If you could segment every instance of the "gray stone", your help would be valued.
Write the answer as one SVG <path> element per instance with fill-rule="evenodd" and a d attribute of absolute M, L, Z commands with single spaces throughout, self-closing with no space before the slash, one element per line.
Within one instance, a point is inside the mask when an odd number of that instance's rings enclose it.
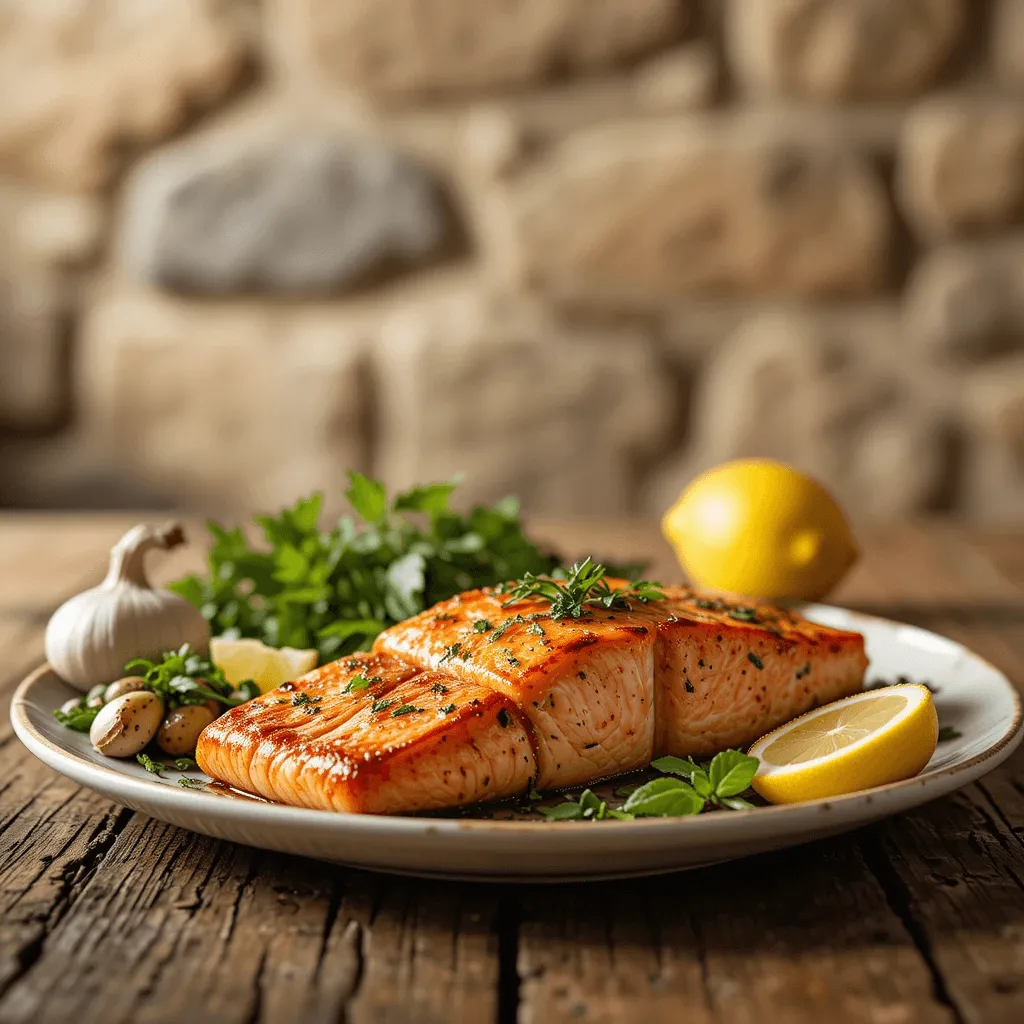
<path fill-rule="evenodd" d="M 124 261 L 141 280 L 178 292 L 212 295 L 244 293 L 302 294 L 345 292 L 444 257 L 453 247 L 455 234 L 449 207 L 438 182 L 426 168 L 381 142 L 306 132 L 280 135 L 267 141 L 217 139 L 179 147 L 155 155 L 140 168 L 127 197 L 121 249 Z"/>

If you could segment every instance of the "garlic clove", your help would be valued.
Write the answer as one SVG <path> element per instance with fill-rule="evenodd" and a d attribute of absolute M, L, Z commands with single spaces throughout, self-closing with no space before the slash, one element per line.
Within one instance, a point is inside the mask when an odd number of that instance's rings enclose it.
<path fill-rule="evenodd" d="M 116 758 L 130 757 L 140 752 L 151 741 L 158 731 L 163 715 L 163 705 L 159 698 L 149 690 L 131 692 L 118 697 L 102 707 L 93 722 L 89 732 L 91 744 L 99 753 Z"/>
<path fill-rule="evenodd" d="M 102 584 L 66 601 L 52 616 L 46 630 L 45 645 L 48 662 L 64 680 L 84 692 L 93 686 L 122 678 L 126 663 L 137 657 L 155 660 L 187 643 L 199 654 L 207 653 L 211 627 L 198 609 L 180 595 L 151 587 L 144 573 L 144 556 L 152 549 L 168 550 L 184 542 L 184 533 L 177 523 L 159 527 L 137 526 L 127 532 L 112 549 L 108 575 Z"/>

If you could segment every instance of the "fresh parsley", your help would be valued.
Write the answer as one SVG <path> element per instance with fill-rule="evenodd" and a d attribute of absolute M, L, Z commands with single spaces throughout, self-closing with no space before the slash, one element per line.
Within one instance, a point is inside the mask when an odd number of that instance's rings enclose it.
<path fill-rule="evenodd" d="M 165 768 L 164 764 L 153 760 L 150 756 L 145 753 L 138 753 L 136 757 L 137 762 L 149 773 L 159 776 Z"/>
<path fill-rule="evenodd" d="M 500 588 L 500 592 L 506 596 L 505 607 L 530 597 L 548 601 L 551 606 L 550 617 L 556 620 L 566 618 L 578 618 L 586 614 L 587 605 L 606 609 L 631 607 L 630 601 L 644 603 L 665 598 L 660 584 L 641 580 L 613 588 L 607 581 L 608 568 L 588 558 L 574 564 L 562 578 L 555 578 L 551 575 L 539 576 L 526 572 L 521 579 Z"/>
<path fill-rule="evenodd" d="M 98 707 L 87 707 L 85 694 L 79 700 L 77 708 L 67 712 L 60 708 L 53 710 L 54 717 L 65 727 L 78 732 L 88 733 L 96 716 L 102 708 Z"/>
<path fill-rule="evenodd" d="M 228 682 L 222 671 L 208 659 L 192 651 L 186 643 L 178 650 L 165 653 L 162 660 L 155 662 L 145 659 L 135 659 L 124 666 L 127 673 L 142 676 L 146 687 L 160 697 L 167 711 L 182 705 L 203 703 L 210 698 L 230 708 L 243 703 L 250 697 L 232 697 L 235 688 Z"/>
<path fill-rule="evenodd" d="M 229 529 L 212 522 L 207 525 L 213 541 L 206 575 L 185 577 L 170 586 L 202 610 L 216 635 L 254 637 L 273 647 L 317 648 L 322 663 L 368 648 L 381 630 L 465 590 L 556 570 L 559 561 L 543 552 L 524 534 L 516 501 L 510 499 L 460 515 L 449 506 L 456 483 L 446 482 L 412 488 L 389 501 L 382 484 L 354 471 L 346 495 L 356 517 L 344 517 L 333 528 L 321 529 L 322 496 L 317 493 L 274 515 L 257 518 L 266 546 L 254 547 L 239 527 Z"/>
<path fill-rule="evenodd" d="M 424 708 L 419 708 L 412 704 L 403 704 L 391 712 L 391 717 L 398 717 L 413 713 L 422 712 Z"/>
<path fill-rule="evenodd" d="M 963 735 L 957 730 L 950 726 L 941 726 L 938 731 L 937 742 L 947 742 L 961 737 Z"/>

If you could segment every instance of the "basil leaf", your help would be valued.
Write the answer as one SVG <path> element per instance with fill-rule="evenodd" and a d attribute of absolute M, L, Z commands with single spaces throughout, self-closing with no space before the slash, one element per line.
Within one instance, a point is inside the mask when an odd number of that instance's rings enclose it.
<path fill-rule="evenodd" d="M 669 755 L 656 759 L 650 765 L 658 771 L 669 774 L 674 774 L 689 779 L 696 772 L 702 771 L 699 765 L 690 758 L 681 758 Z"/>
<path fill-rule="evenodd" d="M 578 802 L 568 801 L 548 808 L 536 808 L 537 812 L 545 816 L 548 821 L 577 820 L 584 820 L 584 811 Z"/>
<path fill-rule="evenodd" d="M 727 750 L 716 755 L 710 764 L 709 774 L 714 793 L 719 799 L 738 795 L 748 788 L 759 767 L 758 759 L 736 750 Z"/>
<path fill-rule="evenodd" d="M 724 797 L 719 799 L 719 803 L 724 807 L 731 810 L 740 810 L 755 809 L 755 805 L 740 797 Z"/>
<path fill-rule="evenodd" d="M 600 798 L 589 789 L 586 789 L 583 793 L 578 801 L 585 814 L 588 810 L 592 814 L 598 814 L 603 803 Z"/>
<path fill-rule="evenodd" d="M 633 792 L 624 805 L 623 810 L 636 816 L 665 816 L 670 817 L 696 815 L 705 807 L 705 800 L 688 784 L 678 779 L 668 778 L 659 778 L 651 781 Z"/>

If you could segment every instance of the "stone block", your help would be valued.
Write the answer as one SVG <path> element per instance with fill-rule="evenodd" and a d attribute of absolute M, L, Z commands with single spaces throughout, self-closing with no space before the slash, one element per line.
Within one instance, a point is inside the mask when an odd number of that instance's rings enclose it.
<path fill-rule="evenodd" d="M 928 362 L 959 370 L 1024 349 L 1024 237 L 999 243 L 952 246 L 936 250 L 917 266 L 908 284 L 904 316 L 904 335 L 911 346 Z"/>
<path fill-rule="evenodd" d="M 337 80 L 378 100 L 405 102 L 441 96 L 463 96 L 540 83 L 557 77 L 601 71 L 677 41 L 688 21 L 689 0 L 521 0 L 515 3 L 499 0 L 300 0 L 297 11 L 302 20 L 302 30 L 322 68 Z"/>
<path fill-rule="evenodd" d="M 5 98 L 0 114 L 0 167 L 69 190 L 86 190 L 102 188 L 120 168 L 126 153 L 178 131 L 193 112 L 212 106 L 230 92 L 243 75 L 250 58 L 250 45 L 243 16 L 251 8 L 247 0 L 73 0 L 61 3 L 41 2 L 6 4 L 0 27 L 0 92 Z"/>
<path fill-rule="evenodd" d="M 863 322 L 828 323 L 810 314 L 780 311 L 753 317 L 713 353 L 695 389 L 692 445 L 654 476 L 644 495 L 649 512 L 663 512 L 696 474 L 718 463 L 741 457 L 764 457 L 788 462 L 820 479 L 856 518 L 894 518 L 927 509 L 949 472 L 941 438 L 942 420 L 880 357 L 898 341 L 896 317 L 886 325 L 874 315 Z"/>
<path fill-rule="evenodd" d="M 194 304 L 114 287 L 96 301 L 86 317 L 78 383 L 84 426 L 111 462 L 185 505 L 239 509 L 273 509 L 315 490 L 323 490 L 335 504 L 346 485 L 345 470 L 365 467 L 365 390 L 362 377 L 364 336 L 330 309 L 280 310 L 249 304 Z"/>
<path fill-rule="evenodd" d="M 886 283 L 892 217 L 884 189 L 873 167 L 852 152 L 777 132 L 754 132 L 739 124 L 722 126 L 703 120 L 618 124 L 579 133 L 541 157 L 509 186 L 509 215 L 517 242 L 518 275 L 529 286 L 567 301 L 627 307 L 659 306 L 691 295 L 857 296 L 879 291 Z"/>
<path fill-rule="evenodd" d="M 528 301 L 465 295 L 445 297 L 394 316 L 384 327 L 375 354 L 381 404 L 379 471 L 395 487 L 464 473 L 459 496 L 465 501 L 493 501 L 511 493 L 518 496 L 527 510 L 549 513 L 612 514 L 635 508 L 638 461 L 656 450 L 671 426 L 672 400 L 669 382 L 649 341 L 634 331 L 622 328 L 569 326 Z"/>
<path fill-rule="evenodd" d="M 1024 88 L 1024 0 L 995 0 L 991 16 L 993 60 L 996 73 L 1001 84 L 1014 88 Z"/>
<path fill-rule="evenodd" d="M 344 292 L 400 274 L 421 264 L 441 259 L 454 250 L 457 232 L 441 185 L 425 167 L 379 140 L 341 137 L 332 132 L 257 130 L 259 134 L 203 139 L 157 153 L 140 167 L 129 188 L 120 248 L 123 261 L 141 281 L 185 294 L 224 295 L 255 293 L 290 295 Z"/>
<path fill-rule="evenodd" d="M 945 100 L 922 104 L 908 116 L 901 141 L 897 174 L 899 198 L 912 224 L 922 236 L 932 240 L 1004 227 L 1024 218 L 1024 103 Z"/>
<path fill-rule="evenodd" d="M 915 0 L 911 3 L 888 0 L 726 0 L 726 45 L 735 75 L 750 92 L 806 98 L 824 102 L 855 100 L 884 100 L 916 94 L 927 88 L 942 70 L 963 33 L 966 14 L 964 0 Z"/>
<path fill-rule="evenodd" d="M 65 420 L 69 412 L 67 372 L 68 353 L 65 320 L 67 313 L 59 284 L 52 276 L 37 268 L 11 265 L 0 269 L 0 429 L 34 433 L 53 429 Z"/>

